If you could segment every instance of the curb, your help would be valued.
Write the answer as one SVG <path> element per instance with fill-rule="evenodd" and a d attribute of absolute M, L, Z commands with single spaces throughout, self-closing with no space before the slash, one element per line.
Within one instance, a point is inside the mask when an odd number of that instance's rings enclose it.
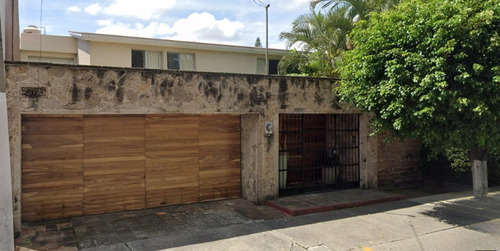
<path fill-rule="evenodd" d="M 298 209 L 291 209 L 281 205 L 272 201 L 268 201 L 267 204 L 269 206 L 279 210 L 291 216 L 296 216 L 315 213 L 336 210 L 348 208 L 358 207 L 388 202 L 403 200 L 408 199 L 406 195 L 399 195 L 386 198 L 378 199 L 363 201 L 335 204 L 321 206 L 304 208 Z"/>

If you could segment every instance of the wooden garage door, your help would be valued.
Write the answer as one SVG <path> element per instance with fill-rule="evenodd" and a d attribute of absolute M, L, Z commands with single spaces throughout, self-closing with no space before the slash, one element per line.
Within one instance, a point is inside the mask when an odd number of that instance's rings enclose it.
<path fill-rule="evenodd" d="M 153 207 L 241 196 L 240 162 L 240 117 L 227 115 L 178 115 L 174 116 L 162 115 L 123 115 L 117 116 L 93 115 L 59 116 L 23 116 L 22 211 L 24 220 L 29 221 Z"/>
<path fill-rule="evenodd" d="M 83 116 L 52 117 L 48 116 L 39 117 L 24 116 L 22 122 L 22 193 L 23 219 L 28 221 L 46 218 L 60 218 L 81 215 L 83 211 Z"/>
<path fill-rule="evenodd" d="M 201 116 L 200 121 L 199 165 L 200 200 L 206 200 L 230 197 L 240 196 L 241 192 L 240 159 L 240 117 L 216 116 Z"/>
<path fill-rule="evenodd" d="M 164 205 L 189 203 L 198 201 L 199 186 L 198 165 L 199 129 L 199 118 L 195 116 L 147 116 L 146 140 L 147 144 L 146 159 L 146 194 L 148 207 L 154 207 Z"/>
<path fill-rule="evenodd" d="M 145 154 L 145 143 L 144 134 L 145 122 L 143 116 L 86 116 L 84 121 L 84 214 L 94 214 L 115 211 L 144 208 L 145 204 L 144 192 L 145 184 L 144 174 Z"/>

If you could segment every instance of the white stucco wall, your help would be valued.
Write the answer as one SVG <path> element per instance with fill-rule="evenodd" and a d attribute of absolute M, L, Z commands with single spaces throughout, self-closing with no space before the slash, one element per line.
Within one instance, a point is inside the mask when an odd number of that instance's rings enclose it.
<path fill-rule="evenodd" d="M 0 46 L 2 47 L 0 50 L 0 250 L 14 250 L 14 238 L 13 215 L 11 166 L 10 161 L 9 139 L 6 94 L 6 83 L 4 65 L 6 42 L 6 24 L 8 23 L 6 19 L 6 7 L 8 2 L 10 5 L 14 2 L 10 0 L 0 0 L 0 11 L 1 29 Z"/>
<path fill-rule="evenodd" d="M 28 51 L 34 51 L 39 52 L 41 48 L 44 53 L 45 52 L 52 52 L 73 54 L 77 54 L 77 39 L 72 37 L 65 36 L 43 35 L 31 33 L 21 33 L 21 49 Z M 42 44 L 42 49 L 40 46 L 40 41 Z"/>
<path fill-rule="evenodd" d="M 77 52 L 77 39 L 72 37 L 44 35 L 28 33 L 22 33 L 20 46 L 21 50 L 20 61 L 29 61 L 28 58 L 32 56 L 33 57 L 62 58 L 67 59 L 71 59 L 76 60 Z M 41 47 L 39 46 L 41 41 Z"/>
<path fill-rule="evenodd" d="M 238 54 L 225 52 L 217 53 L 206 51 L 199 51 L 201 52 L 196 52 L 195 61 L 197 71 L 216 72 L 240 73 L 255 74 L 257 73 L 257 61 L 258 55 L 245 54 L 241 53 Z M 264 55 L 260 56 L 264 58 Z"/>
<path fill-rule="evenodd" d="M 8 131 L 7 114 L 6 95 L 4 92 L 0 92 L 0 250 L 14 250 L 13 219 L 12 196 L 11 171 L 9 149 L 9 140 Z M 4 78 L 4 74 L 0 75 Z M 0 64 L 3 68 L 3 63 Z"/>
<path fill-rule="evenodd" d="M 110 43 L 90 42 L 90 65 L 102 66 L 125 67 L 131 67 L 131 52 L 132 48 L 131 45 L 127 45 L 114 43 Z"/>
<path fill-rule="evenodd" d="M 77 64 L 80 65 L 89 65 L 91 64 L 90 59 L 90 42 L 78 39 L 77 46 L 78 47 L 77 52 Z"/>

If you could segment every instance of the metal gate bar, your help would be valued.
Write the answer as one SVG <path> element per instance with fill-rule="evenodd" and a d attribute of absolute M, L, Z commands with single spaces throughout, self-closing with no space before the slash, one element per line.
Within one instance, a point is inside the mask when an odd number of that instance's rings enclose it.
<path fill-rule="evenodd" d="M 353 187 L 359 187 L 360 174 L 359 167 L 359 114 L 280 114 L 279 137 L 280 137 L 278 166 L 279 170 L 279 189 L 280 195 L 295 194 L 313 191 Z"/>

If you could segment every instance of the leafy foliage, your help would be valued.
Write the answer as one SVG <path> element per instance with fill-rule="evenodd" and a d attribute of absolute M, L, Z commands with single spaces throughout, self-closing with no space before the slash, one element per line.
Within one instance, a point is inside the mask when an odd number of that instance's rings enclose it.
<path fill-rule="evenodd" d="M 254 47 L 262 47 L 262 43 L 260 37 L 257 37 L 255 43 L 254 42 Z"/>
<path fill-rule="evenodd" d="M 490 153 L 488 157 L 488 178 L 490 183 L 500 185 L 500 153 Z"/>
<path fill-rule="evenodd" d="M 340 56 L 347 47 L 347 35 L 352 29 L 353 25 L 351 21 L 345 18 L 346 7 L 345 9 L 334 12 L 329 12 L 325 14 L 313 11 L 309 14 L 303 15 L 296 19 L 293 23 L 293 29 L 289 32 L 284 32 L 280 34 L 280 38 L 286 40 L 288 49 L 294 46 L 298 46 L 301 50 L 292 49 L 290 54 L 280 62 L 280 66 L 281 72 L 288 73 L 291 66 L 300 72 L 313 76 L 327 76 L 332 77 L 336 76 Z"/>
<path fill-rule="evenodd" d="M 500 0 L 409 0 L 386 12 L 372 14 L 369 20 L 360 22 L 354 29 L 352 35 L 355 48 L 345 54 L 341 68 L 342 84 L 338 92 L 344 100 L 374 114 L 374 122 L 378 129 L 389 130 L 394 136 L 402 138 L 410 137 L 420 139 L 427 145 L 439 150 L 454 148 L 468 150 L 480 148 L 492 150 L 499 149 L 500 142 Z"/>
<path fill-rule="evenodd" d="M 306 75 L 312 76 L 339 77 L 339 68 L 338 66 L 342 59 L 342 55 L 344 51 L 352 48 L 352 43 L 348 34 L 353 30 L 353 25 L 356 21 L 363 20 L 369 17 L 369 13 L 373 11 L 384 11 L 388 9 L 399 2 L 399 0 L 314 0 L 310 2 L 311 9 L 311 13 L 306 15 L 302 15 L 294 21 L 292 30 L 289 32 L 282 32 L 280 38 L 286 40 L 288 48 L 298 47 L 295 49 L 280 62 L 280 72 L 287 74 L 291 72 L 299 72 Z M 316 6 L 321 6 L 320 11 L 315 10 Z"/>
<path fill-rule="evenodd" d="M 470 184 L 472 174 L 471 169 L 471 163 L 468 156 L 467 151 L 453 148 L 450 148 L 436 156 L 435 153 L 430 153 L 428 149 L 424 149 L 423 156 L 424 162 L 422 168 L 423 173 L 435 179 L 441 183 L 448 181 L 460 183 Z M 500 185 L 500 153 L 490 152 L 487 159 L 488 167 L 488 179 L 490 184 L 495 184 Z"/>
<path fill-rule="evenodd" d="M 312 0 L 309 6 L 313 9 L 317 7 L 318 5 L 322 8 L 328 8 L 332 11 L 334 11 L 338 8 L 348 7 L 347 18 L 354 19 L 363 20 L 367 19 L 370 12 L 382 12 L 387 10 L 396 5 L 401 1 L 398 0 Z"/>
<path fill-rule="evenodd" d="M 314 0 L 309 4 L 313 10 L 317 5 L 321 5 L 321 8 L 329 8 L 329 10 L 334 12 L 340 9 L 346 9 L 345 13 L 347 18 L 351 20 L 357 19 L 364 20 L 367 16 L 371 8 L 371 3 L 366 0 Z"/>

